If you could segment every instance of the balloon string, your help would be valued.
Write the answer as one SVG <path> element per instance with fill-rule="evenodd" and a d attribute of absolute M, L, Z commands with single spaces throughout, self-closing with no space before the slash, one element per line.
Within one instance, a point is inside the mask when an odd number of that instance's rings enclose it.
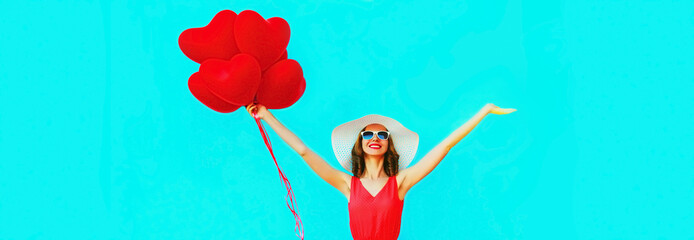
<path fill-rule="evenodd" d="M 289 181 L 284 174 L 278 164 L 272 149 L 271 143 L 266 131 L 260 121 L 255 112 L 254 111 L 253 116 L 258 126 L 264 141 L 271 155 L 278 170 L 280 178 L 283 182 L 288 192 L 285 198 L 288 207 L 292 213 L 295 219 L 296 224 L 295 227 L 295 233 L 298 229 L 300 233 L 296 235 L 302 240 L 304 239 L 303 228 L 302 222 L 299 216 L 298 210 L 296 210 L 297 203 L 295 203 L 294 194 Z"/>

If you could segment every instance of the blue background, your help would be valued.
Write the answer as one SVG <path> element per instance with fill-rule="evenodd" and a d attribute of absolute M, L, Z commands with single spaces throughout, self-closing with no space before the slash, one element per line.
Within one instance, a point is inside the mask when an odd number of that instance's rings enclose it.
<path fill-rule="evenodd" d="M 273 111 L 274 115 L 336 168 L 329 137 L 334 126 L 370 113 L 391 116 L 421 135 L 420 147 L 415 161 L 489 102 L 518 111 L 508 115 L 489 115 L 423 180 L 406 196 L 400 239 L 694 239 L 694 161 L 692 115 L 694 99 L 694 2 L 690 1 L 299 1 L 134 1 L 2 1 L 0 12 L 0 170 L 0 239 L 295 239 L 294 220 L 284 201 L 285 190 L 252 118 L 243 110 L 224 115 L 206 108 L 189 93 L 186 80 L 200 66 L 182 55 L 176 39 L 183 30 L 206 25 L 218 10 L 255 10 L 265 17 L 281 16 L 290 23 L 292 34 L 287 53 L 302 65 L 307 84 L 304 96 L 290 108 Z M 319 178 L 287 145 L 271 132 L 277 158 L 294 188 L 307 239 L 350 239 L 347 202 L 343 195 Z"/>

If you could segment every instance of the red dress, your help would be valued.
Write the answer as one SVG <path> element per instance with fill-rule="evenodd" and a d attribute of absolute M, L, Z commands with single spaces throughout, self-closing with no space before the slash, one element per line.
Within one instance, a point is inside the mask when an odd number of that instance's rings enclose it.
<path fill-rule="evenodd" d="M 348 204 L 350 219 L 350 226 L 352 235 L 355 240 L 396 240 L 399 234 L 404 200 L 399 200 L 397 181 L 396 176 L 389 177 L 384 187 L 374 197 L 364 188 L 359 178 L 352 176 L 350 195 L 350 200 Z"/>

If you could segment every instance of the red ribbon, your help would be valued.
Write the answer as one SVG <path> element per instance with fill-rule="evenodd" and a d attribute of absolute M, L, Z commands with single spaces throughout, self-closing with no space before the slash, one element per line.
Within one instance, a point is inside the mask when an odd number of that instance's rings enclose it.
<path fill-rule="evenodd" d="M 302 240 L 304 239 L 302 223 L 298 213 L 295 209 L 296 204 L 294 198 L 294 194 L 288 179 L 287 179 L 280 168 L 274 155 L 270 141 L 266 131 L 263 126 L 255 111 L 254 110 L 253 116 L 258 126 L 265 143 L 271 155 L 278 170 L 280 178 L 283 182 L 288 192 L 285 198 L 288 207 L 294 216 L 296 222 L 295 231 L 296 232 L 297 228 L 300 232 L 296 235 Z"/>

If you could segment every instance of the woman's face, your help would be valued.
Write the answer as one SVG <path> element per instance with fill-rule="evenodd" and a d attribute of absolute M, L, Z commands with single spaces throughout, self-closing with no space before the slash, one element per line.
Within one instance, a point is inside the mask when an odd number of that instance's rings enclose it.
<path fill-rule="evenodd" d="M 380 139 L 378 136 L 374 135 L 370 140 L 362 139 L 362 148 L 367 156 L 368 155 L 381 156 L 385 154 L 388 148 L 388 140 Z M 368 125 L 364 131 L 388 131 L 383 125 L 377 124 Z M 361 134 L 359 137 L 361 138 Z"/>

